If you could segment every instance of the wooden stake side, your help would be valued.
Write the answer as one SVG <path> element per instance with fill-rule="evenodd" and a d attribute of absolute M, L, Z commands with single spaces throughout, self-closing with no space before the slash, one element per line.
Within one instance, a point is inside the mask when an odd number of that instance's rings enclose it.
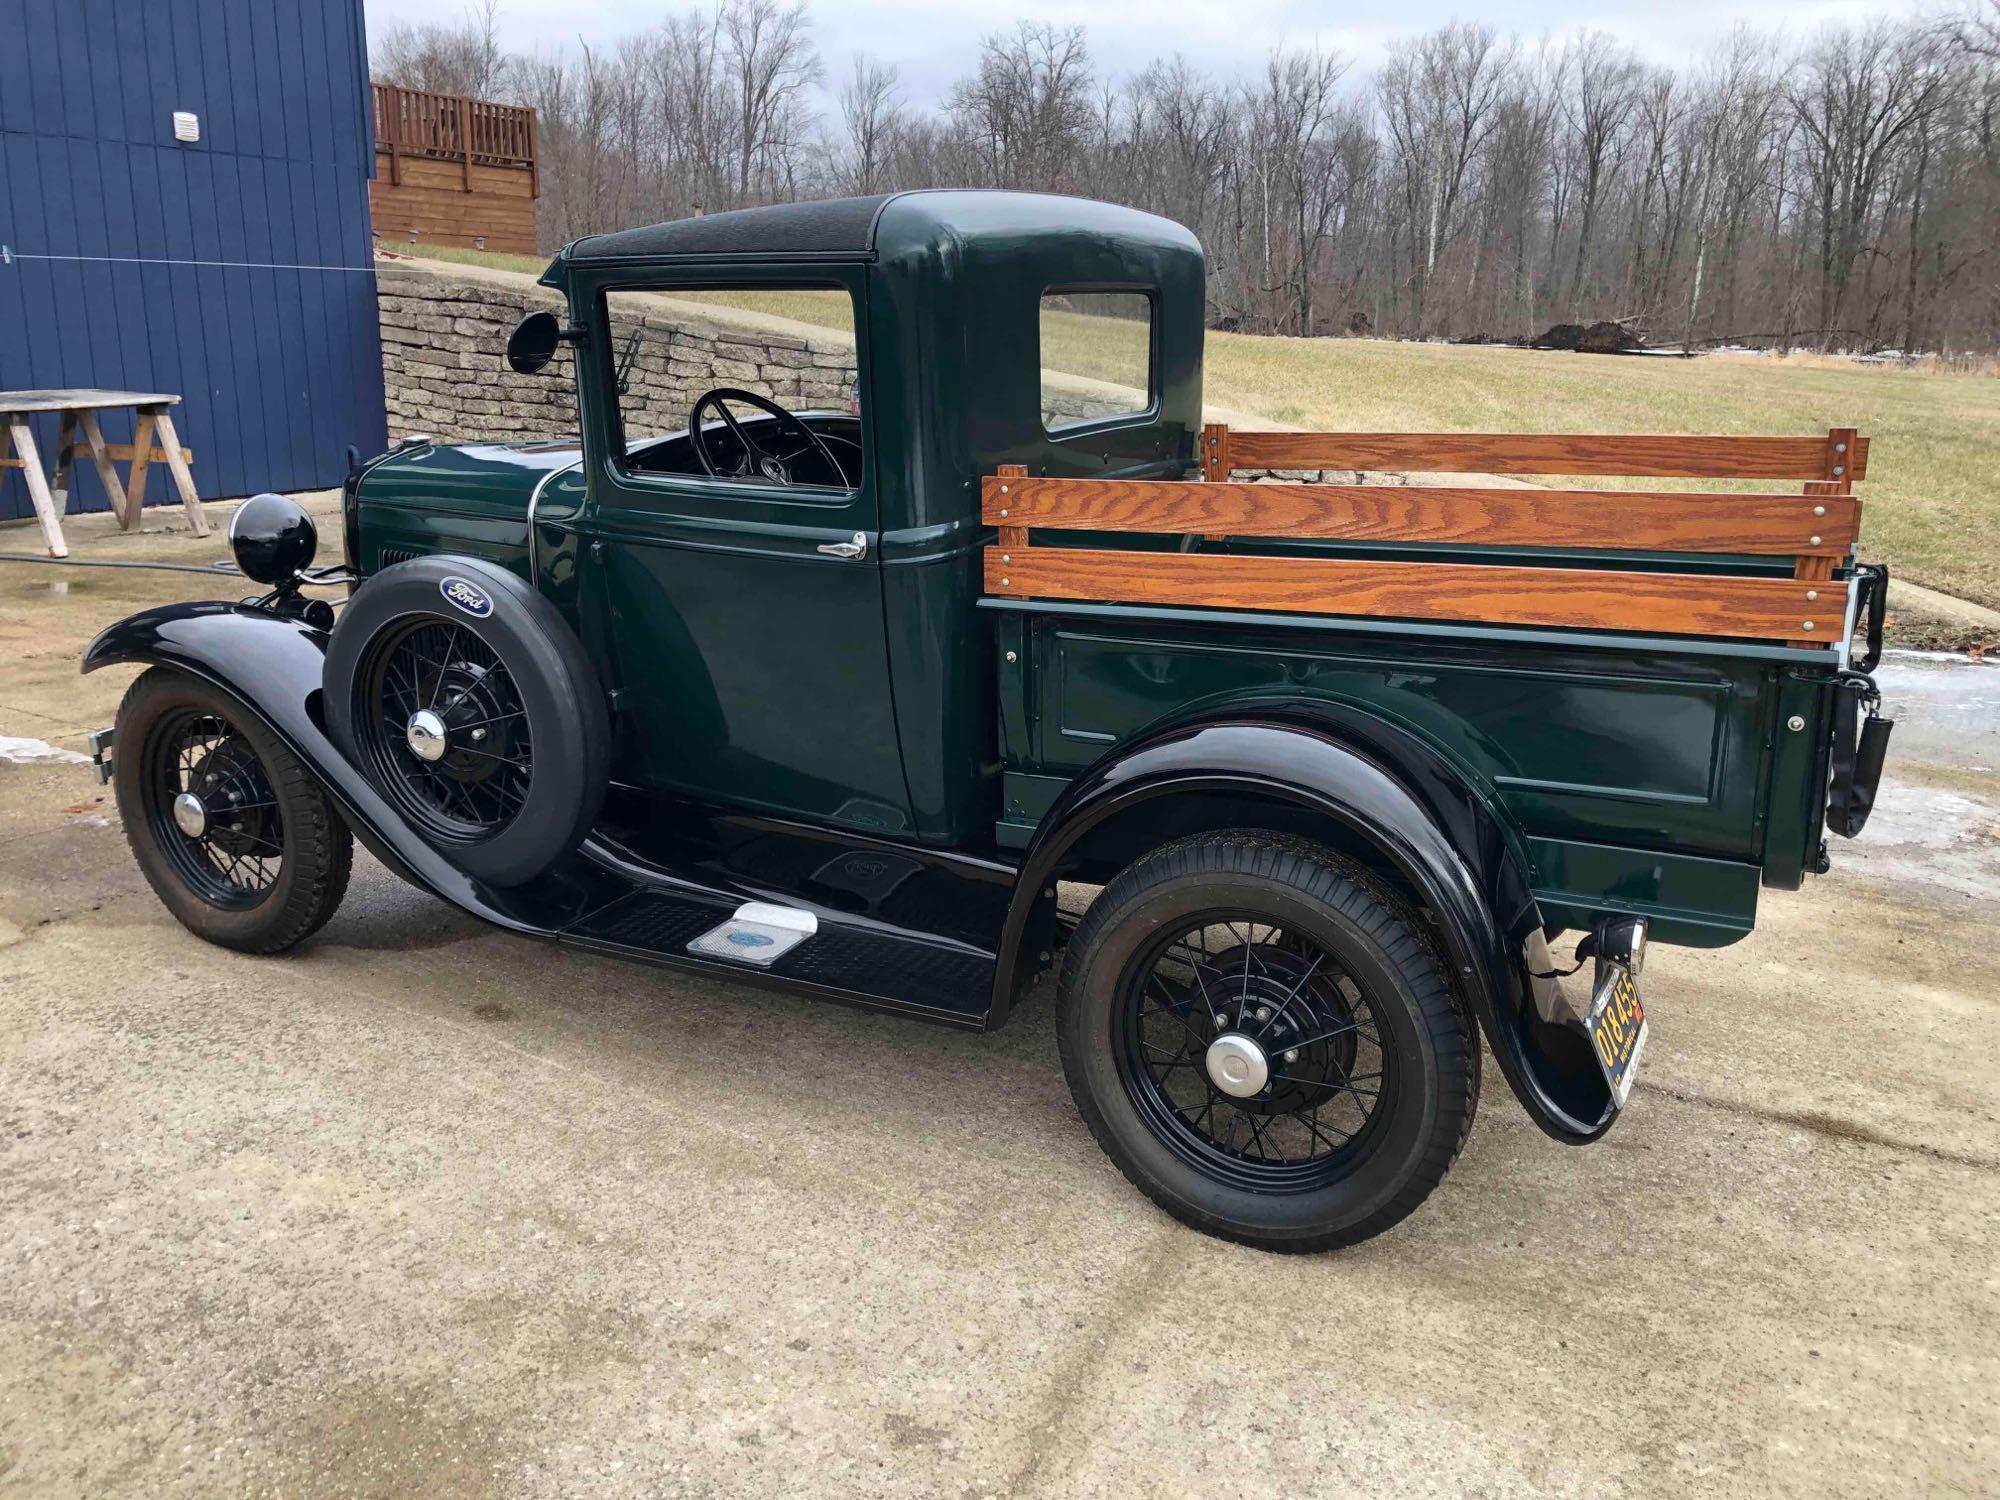
<path fill-rule="evenodd" d="M 1008 567 L 1015 557 L 1025 558 L 1029 548 L 1029 534 L 1026 524 L 1012 517 L 1012 493 L 1027 477 L 1028 471 L 1025 465 L 997 465 L 995 476 L 982 486 L 991 485 L 992 502 L 985 507 L 987 523 L 996 525 L 996 543 L 989 553 L 989 561 L 999 559 L 999 570 L 988 567 L 988 592 L 1018 597 L 1026 596 L 1013 587 Z"/>
<path fill-rule="evenodd" d="M 1830 520 L 1839 498 L 1851 496 L 1853 461 L 1862 448 L 1855 428 L 1835 428 L 1829 430 L 1823 447 L 1824 478 L 1807 482 L 1803 487 L 1804 493 L 1827 511 Z M 1801 554 L 1795 567 L 1795 576 L 1801 580 L 1831 581 L 1835 557 Z M 1845 503 L 1856 506 L 1855 531 L 1858 536 L 1858 503 L 1848 499 Z M 1843 548 L 1838 555 L 1844 556 L 1847 549 Z"/>
<path fill-rule="evenodd" d="M 1227 437 L 1227 459 L 1234 468 L 1331 468 L 1378 472 L 1520 474 L 1804 480 L 1826 477 L 1826 438 L 1734 435 L 1230 432 Z M 1868 440 L 1853 436 L 1847 478 L 1865 478 Z"/>
<path fill-rule="evenodd" d="M 1819 498 L 1806 495 L 1249 483 L 1237 482 L 1015 478 L 1008 483 L 1007 507 L 1014 522 L 1046 529 L 1334 539 L 1364 541 L 1710 552 L 1844 555 L 1858 528 L 1859 502 L 1850 497 Z M 1001 480 L 993 477 L 981 486 L 985 521 L 999 526 Z"/>
<path fill-rule="evenodd" d="M 1797 580 L 1426 562 L 1381 562 L 1341 559 L 1138 552 L 1039 547 L 1002 559 L 1004 548 L 989 547 L 984 566 L 988 593 L 1018 597 L 1530 626 L 1743 637 L 1811 644 L 1832 643 L 1839 635 L 1845 600 L 1825 588 L 1808 601 L 1809 587 Z"/>
<path fill-rule="evenodd" d="M 1227 481 L 1230 475 L 1229 430 L 1225 423 L 1204 424 L 1200 441 L 1200 457 L 1204 482 L 1213 484 Z M 1214 542 L 1226 541 L 1227 531 L 1203 532 L 1203 540 Z"/>

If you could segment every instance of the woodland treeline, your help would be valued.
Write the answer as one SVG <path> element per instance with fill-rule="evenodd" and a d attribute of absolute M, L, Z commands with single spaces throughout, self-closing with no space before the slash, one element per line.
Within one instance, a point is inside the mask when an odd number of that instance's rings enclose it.
<path fill-rule="evenodd" d="M 1744 342 L 1788 348 L 1965 352 L 2000 348 L 2000 0 L 1947 15 L 1836 27 L 1786 43 L 1741 29 L 1685 70 L 1650 65 L 1601 32 L 1530 43 L 1465 23 L 1410 37 L 1368 73 L 1329 51 L 1279 50 L 1255 77 L 1220 77 L 1179 55 L 1118 78 L 1095 66 L 1084 30 L 1025 22 L 984 39 L 976 66 L 933 111 L 911 107 L 894 70 L 861 53 L 831 77 L 804 3 L 722 0 L 611 44 L 516 56 L 497 45 L 494 3 L 456 27 L 397 28 L 382 38 L 373 60 L 377 79 L 528 104 L 537 110 L 542 158 L 541 238 L 549 248 L 588 232 L 759 203 L 927 186 L 998 186 L 1076 193 L 1161 212 L 1196 229 L 1209 253 L 1210 322 L 1257 332 L 1508 339 L 1534 336 L 1553 323 L 1630 319 L 1654 344 Z"/>

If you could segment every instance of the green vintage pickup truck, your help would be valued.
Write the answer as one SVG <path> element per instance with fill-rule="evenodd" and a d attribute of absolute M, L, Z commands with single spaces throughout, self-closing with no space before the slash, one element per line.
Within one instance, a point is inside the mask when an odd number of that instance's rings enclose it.
<path fill-rule="evenodd" d="M 525 317 L 492 379 L 575 379 L 579 440 L 404 445 L 355 467 L 345 489 L 345 565 L 314 569 L 310 519 L 277 495 L 238 508 L 230 538 L 259 598 L 154 609 L 106 629 L 83 664 L 147 663 L 96 749 L 141 867 L 169 909 L 199 936 L 256 953 L 295 946 L 334 912 L 357 838 L 402 877 L 502 927 L 582 948 L 984 1030 L 1003 1024 L 1044 969 L 1057 968 L 1058 1046 L 1080 1112 L 1116 1165 L 1164 1209 L 1201 1230 L 1280 1251 L 1342 1246 L 1398 1223 L 1441 1181 L 1472 1126 L 1484 1041 L 1522 1108 L 1558 1142 L 1596 1141 L 1626 1104 L 1648 1025 L 1638 985 L 1647 942 L 1718 947 L 1750 932 L 1761 887 L 1796 889 L 1867 816 L 1888 733 L 1873 687 L 1885 576 L 1853 558 L 1868 443 L 1856 432 L 1729 437 L 1244 432 L 1202 422 L 1203 251 L 1173 222 L 1091 201 L 944 190 L 759 209 L 594 236 L 565 247 L 543 276 L 566 310 Z M 1494 478 L 1584 476 L 1591 489 Z M 348 585 L 339 614 L 309 586 Z"/>

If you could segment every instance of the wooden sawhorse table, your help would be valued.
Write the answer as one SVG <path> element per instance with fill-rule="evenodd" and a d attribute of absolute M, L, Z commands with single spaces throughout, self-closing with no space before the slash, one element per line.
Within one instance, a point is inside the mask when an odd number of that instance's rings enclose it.
<path fill-rule="evenodd" d="M 123 530 L 139 526 L 147 469 L 154 460 L 165 462 L 196 535 L 208 535 L 209 528 L 188 468 L 194 454 L 181 447 L 168 409 L 181 399 L 171 394 L 87 389 L 0 392 L 0 468 L 21 468 L 51 557 L 68 555 L 60 524 L 65 511 L 79 430 Z M 45 477 L 28 416 L 56 412 L 60 417 L 56 468 L 52 478 Z M 130 444 L 107 444 L 98 421 L 100 411 L 131 408 L 136 412 L 134 439 Z M 127 460 L 129 470 L 121 484 L 114 461 Z"/>

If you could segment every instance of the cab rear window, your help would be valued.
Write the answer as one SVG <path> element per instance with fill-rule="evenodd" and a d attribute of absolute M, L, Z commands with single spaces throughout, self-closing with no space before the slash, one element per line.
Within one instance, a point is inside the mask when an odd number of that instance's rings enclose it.
<path fill-rule="evenodd" d="M 1133 290 L 1054 289 L 1042 294 L 1039 319 L 1042 420 L 1050 433 L 1119 417 L 1141 415 L 1152 409 L 1155 397 L 1153 386 L 1154 299 L 1149 292 Z"/>

